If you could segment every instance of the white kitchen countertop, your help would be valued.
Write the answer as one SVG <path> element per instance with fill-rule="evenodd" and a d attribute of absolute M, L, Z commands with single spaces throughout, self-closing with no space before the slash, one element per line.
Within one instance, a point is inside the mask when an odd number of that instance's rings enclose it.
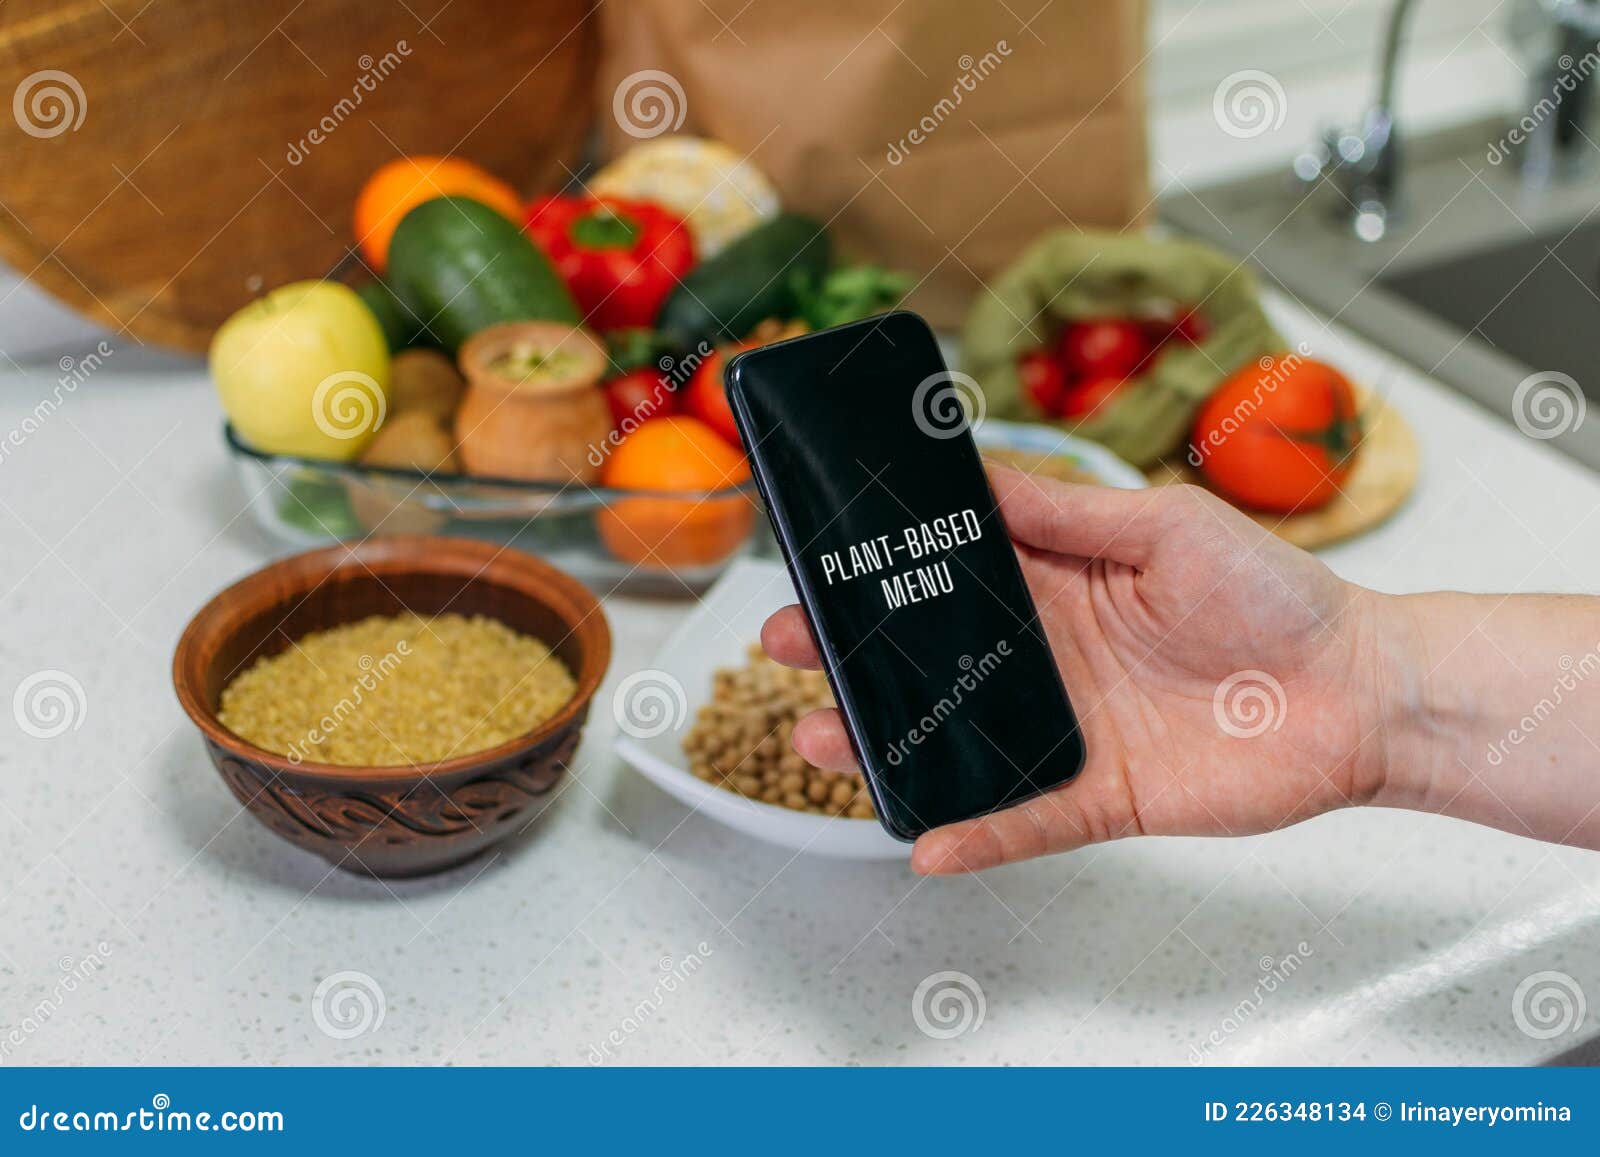
<path fill-rule="evenodd" d="M 958 880 L 918 881 L 903 866 L 796 859 L 690 814 L 611 755 L 611 689 L 642 665 L 685 610 L 679 602 L 608 601 L 617 654 L 562 795 L 532 831 L 498 853 L 429 880 L 384 883 L 339 872 L 285 844 L 241 811 L 214 772 L 169 686 L 171 650 L 186 620 L 214 591 L 286 550 L 255 528 L 218 436 L 219 413 L 201 369 L 127 373 L 115 356 L 0 459 L 0 693 L 42 669 L 68 672 L 84 686 L 79 728 L 42 740 L 0 718 L 0 1063 L 588 1063 L 601 1047 L 614 1063 L 1188 1063 L 1215 1029 L 1214 1063 L 1523 1063 L 1554 1054 L 1580 1038 L 1536 1039 L 1518 1029 L 1511 1003 L 1519 981 L 1541 971 L 1568 973 L 1600 1007 L 1600 857 L 1432 817 L 1379 811 L 1341 813 L 1262 838 L 1137 840 Z M 1324 556 L 1344 576 L 1387 590 L 1600 590 L 1600 484 L 1593 475 L 1430 382 L 1279 302 L 1283 331 L 1387 395 L 1417 429 L 1425 459 L 1419 491 L 1391 523 Z M 971 975 L 983 991 L 982 1026 L 950 1040 L 926 1036 L 912 1016 L 912 993 L 926 976 L 949 969 Z M 382 1024 L 358 1037 L 337 1040 L 317 1027 L 312 996 L 321 980 L 344 970 L 368 974 L 383 992 Z M 51 368 L 0 379 L 0 433 L 18 429 L 56 379 Z"/>

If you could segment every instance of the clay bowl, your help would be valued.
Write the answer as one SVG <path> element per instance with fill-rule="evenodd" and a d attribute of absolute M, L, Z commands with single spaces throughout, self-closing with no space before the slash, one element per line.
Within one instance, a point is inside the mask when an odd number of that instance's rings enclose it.
<path fill-rule="evenodd" d="M 523 827 L 545 806 L 577 745 L 591 702 L 610 660 L 610 630 L 595 597 L 574 578 L 526 554 L 479 541 L 437 537 L 384 537 L 314 550 L 268 565 L 218 594 L 194 616 L 181 638 L 173 661 L 174 684 L 180 702 L 203 736 L 212 761 L 234 796 L 274 833 L 344 869 L 387 877 L 422 875 L 461 863 Z M 300 635 L 372 615 L 405 612 L 483 614 L 547 641 L 577 679 L 576 694 L 556 715 L 525 735 L 493 748 L 434 763 L 397 767 L 358 767 L 298 762 L 254 746 L 223 727 L 215 714 L 225 683 L 259 657 L 283 651 Z"/>

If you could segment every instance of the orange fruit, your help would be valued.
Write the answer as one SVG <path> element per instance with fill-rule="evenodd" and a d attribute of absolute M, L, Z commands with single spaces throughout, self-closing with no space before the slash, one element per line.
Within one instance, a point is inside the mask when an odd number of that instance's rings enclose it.
<path fill-rule="evenodd" d="M 723 497 L 646 497 L 617 499 L 596 517 L 599 536 L 612 553 L 628 563 L 671 568 L 712 564 L 727 558 L 744 542 L 752 527 L 756 511 L 746 494 Z M 600 472 L 603 486 L 627 490 L 650 490 L 696 495 L 740 485 L 750 479 L 750 469 L 742 453 L 722 439 L 710 426 L 696 418 L 671 415 L 639 424 L 613 451 Z"/>
<path fill-rule="evenodd" d="M 461 195 L 483 202 L 520 226 L 523 204 L 514 189 L 478 165 L 457 157 L 407 156 L 390 161 L 375 171 L 367 180 L 357 198 L 354 211 L 354 227 L 359 246 L 373 270 L 384 273 L 392 233 L 409 210 L 422 202 L 444 195 Z"/>

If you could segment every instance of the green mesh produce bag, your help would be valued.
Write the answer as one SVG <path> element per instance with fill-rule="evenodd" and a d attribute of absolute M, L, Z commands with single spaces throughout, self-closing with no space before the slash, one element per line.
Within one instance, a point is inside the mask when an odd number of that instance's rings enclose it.
<path fill-rule="evenodd" d="M 1051 422 L 1104 445 L 1142 468 L 1177 450 L 1185 441 L 1198 408 L 1223 379 L 1250 361 L 1287 348 L 1260 308 L 1254 279 L 1232 259 L 1200 243 L 1121 234 L 1060 229 L 1040 239 L 978 296 L 963 330 L 963 366 L 984 390 L 987 414 L 1000 418 Z M 1070 424 L 1050 417 L 1024 395 L 1015 365 L 1019 355 L 1052 344 L 1063 322 L 1118 318 L 1169 317 L 1193 307 L 1209 326 L 1207 338 L 1196 346 L 1174 340 L 1090 418 Z"/>

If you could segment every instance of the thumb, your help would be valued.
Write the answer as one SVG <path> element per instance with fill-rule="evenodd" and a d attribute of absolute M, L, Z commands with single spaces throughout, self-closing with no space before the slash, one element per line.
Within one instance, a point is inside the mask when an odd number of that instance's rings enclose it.
<path fill-rule="evenodd" d="M 1142 833 L 1136 816 L 1129 809 L 1125 796 L 1109 791 L 1102 782 L 1086 781 L 1087 772 L 1066 785 L 994 814 L 938 828 L 919 837 L 913 849 L 912 868 L 918 875 L 949 875 L 970 872 L 1074 849 L 1091 844 Z"/>

